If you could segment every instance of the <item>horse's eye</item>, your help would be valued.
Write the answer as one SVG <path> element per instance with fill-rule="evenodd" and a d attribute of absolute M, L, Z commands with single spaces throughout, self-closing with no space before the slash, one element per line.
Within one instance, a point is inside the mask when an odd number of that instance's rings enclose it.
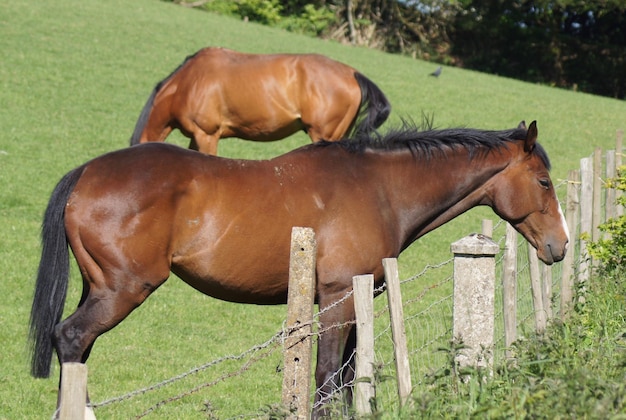
<path fill-rule="evenodd" d="M 542 187 L 546 189 L 549 189 L 550 187 L 550 180 L 548 179 L 540 179 L 539 182 Z"/>

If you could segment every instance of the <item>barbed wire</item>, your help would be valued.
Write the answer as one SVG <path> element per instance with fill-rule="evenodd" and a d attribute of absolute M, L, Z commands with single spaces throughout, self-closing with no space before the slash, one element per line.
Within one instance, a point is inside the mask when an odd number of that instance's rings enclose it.
<path fill-rule="evenodd" d="M 95 408 L 100 408 L 115 403 L 123 401 L 148 392 L 154 391 L 168 385 L 199 373 L 211 367 L 223 362 L 241 360 L 251 354 L 268 347 L 274 343 L 280 340 L 284 332 L 281 330 L 265 342 L 259 345 L 256 345 L 238 355 L 229 355 L 219 358 L 197 367 L 195 367 L 186 372 L 147 387 L 135 390 L 117 397 L 112 398 L 96 403 L 89 404 L 90 407 Z"/>
<path fill-rule="evenodd" d="M 276 345 L 272 348 L 268 346 L 260 347 L 253 352 L 255 353 L 263 351 L 258 357 L 252 357 L 237 370 L 223 375 L 212 381 L 207 383 L 201 384 L 189 390 L 172 397 L 168 398 L 157 403 L 150 407 L 137 417 L 137 419 L 142 418 L 166 404 L 174 402 L 186 397 L 203 389 L 214 385 L 227 379 L 240 375 L 249 370 L 252 364 L 267 357 L 276 349 Z M 269 344 L 276 344 L 276 341 L 273 341 Z"/>
<path fill-rule="evenodd" d="M 290 328 L 282 328 L 262 344 L 256 345 L 239 354 L 227 355 L 193 368 L 188 371 L 149 386 L 137 389 L 125 394 L 94 403 L 87 404 L 92 408 L 96 409 L 127 400 L 162 388 L 202 372 L 212 367 L 228 361 L 237 361 L 241 360 L 278 343 L 283 344 L 287 336 L 293 337 L 296 330 L 313 325 L 317 326 L 317 331 L 294 336 L 301 339 L 311 336 L 316 342 L 322 334 L 333 329 L 346 327 L 356 324 L 353 320 L 321 327 L 319 321 L 314 321 Z M 238 370 L 221 376 L 213 381 L 199 385 L 188 391 L 161 401 L 154 405 L 137 417 L 141 418 L 165 404 L 179 400 L 200 390 L 214 385 L 227 379 L 241 374 L 250 368 L 251 363 L 266 357 L 270 352 L 265 356 L 252 358 Z M 401 284 L 413 281 L 423 276 L 428 272 L 451 263 L 452 258 L 437 264 L 428 264 L 417 274 L 401 282 Z M 314 314 L 313 319 L 318 319 L 323 314 L 342 304 L 354 294 L 351 289 L 338 300 Z M 416 298 L 409 301 L 408 303 L 414 302 L 422 298 L 428 291 L 438 287 L 441 283 L 426 287 Z M 374 289 L 376 296 L 386 290 L 386 283 Z M 388 305 L 382 310 L 378 312 L 378 317 L 388 309 Z M 338 372 L 340 372 L 350 363 L 345 363 Z M 328 380 L 334 380 L 336 376 L 331 376 Z M 353 384 L 342 384 L 342 388 Z"/>

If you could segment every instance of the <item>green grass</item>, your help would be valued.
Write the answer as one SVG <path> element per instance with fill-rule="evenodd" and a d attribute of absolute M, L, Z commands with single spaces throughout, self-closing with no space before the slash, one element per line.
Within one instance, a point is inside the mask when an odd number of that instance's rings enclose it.
<path fill-rule="evenodd" d="M 394 108 L 388 125 L 397 124 L 402 117 L 421 121 L 422 113 L 434 117 L 436 127 L 462 126 L 492 129 L 512 128 L 521 120 L 538 120 L 540 140 L 553 160 L 553 178 L 561 179 L 597 146 L 612 149 L 616 130 L 626 126 L 626 103 L 453 68 L 445 68 L 440 78 L 427 77 L 436 65 L 403 57 L 317 40 L 151 0 L 88 2 L 71 0 L 0 3 L 0 220 L 1 324 L 0 419 L 48 417 L 55 407 L 58 366 L 49 380 L 34 380 L 28 375 L 27 328 L 34 278 L 39 256 L 39 224 L 52 187 L 68 170 L 102 153 L 126 146 L 138 115 L 152 88 L 188 55 L 209 44 L 251 52 L 318 52 L 352 65 L 374 80 L 386 93 Z M 89 362 L 91 399 L 99 401 L 158 382 L 225 355 L 238 354 L 269 338 L 281 327 L 287 307 L 259 307 L 224 303 L 201 295 L 174 278 L 118 327 L 98 340 Z M 202 418 L 202 406 L 209 401 L 219 418 L 249 413 L 279 401 L 282 376 L 275 371 L 281 360 L 279 350 L 265 362 L 256 364 L 240 379 L 230 379 L 156 411 L 153 418 Z M 425 265 L 449 258 L 449 243 L 480 228 L 480 218 L 493 215 L 489 210 L 473 211 L 417 242 L 399 259 L 402 278 L 418 272 Z M 98 409 L 99 418 L 124 418 L 138 415 L 157 402 L 219 377 L 232 367 L 219 366 L 193 378 L 149 395 Z M 302 133 L 280 142 L 256 143 L 230 139 L 220 142 L 220 154 L 231 157 L 268 158 L 309 142 Z M 66 313 L 70 313 L 78 300 L 80 280 L 74 269 Z M 171 141 L 186 144 L 180 135 L 173 135 Z M 433 279 L 425 278 L 423 284 L 412 285 L 413 292 Z"/>

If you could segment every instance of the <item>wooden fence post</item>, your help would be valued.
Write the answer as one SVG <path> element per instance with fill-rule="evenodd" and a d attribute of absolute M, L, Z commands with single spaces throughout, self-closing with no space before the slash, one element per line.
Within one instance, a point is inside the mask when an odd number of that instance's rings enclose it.
<path fill-rule="evenodd" d="M 552 266 L 550 265 L 542 264 L 542 301 L 544 306 L 543 308 L 545 312 L 547 320 L 553 319 L 552 300 L 553 296 L 552 285 Z"/>
<path fill-rule="evenodd" d="M 493 221 L 490 219 L 483 219 L 482 221 L 481 232 L 483 235 L 489 238 L 493 238 Z"/>
<path fill-rule="evenodd" d="M 62 367 L 60 397 L 60 414 L 59 418 L 63 420 L 82 420 L 86 418 L 86 410 L 91 410 L 86 407 L 87 395 L 87 368 L 85 364 L 79 363 L 63 363 Z"/>
<path fill-rule="evenodd" d="M 619 129 L 616 134 L 616 148 L 615 165 L 618 170 L 622 164 L 623 158 L 622 160 L 623 152 L 623 130 Z M 620 205 L 616 209 L 616 216 L 619 217 L 624 214 L 624 207 Z M 615 197 L 617 201 L 617 199 L 622 196 L 622 191 L 616 191 Z"/>
<path fill-rule="evenodd" d="M 532 296 L 535 321 L 535 327 L 537 332 L 542 332 L 546 330 L 547 319 L 543 297 L 543 292 L 541 275 L 539 267 L 539 261 L 535 250 L 529 242 L 528 245 L 528 252 L 529 270 Z"/>
<path fill-rule="evenodd" d="M 495 256 L 499 250 L 498 245 L 489 238 L 483 235 L 472 234 L 452 244 L 450 250 L 454 253 L 453 322 L 453 335 L 455 339 L 460 339 L 468 347 L 461 351 L 457 357 L 456 362 L 461 366 L 469 366 L 484 367 L 491 366 L 492 360 L 494 337 L 494 305 L 495 283 Z"/>
<path fill-rule="evenodd" d="M 580 160 L 580 176 L 581 180 L 580 197 L 580 233 L 588 233 L 591 237 L 592 233 L 593 190 L 593 173 L 592 162 L 590 158 L 584 158 Z M 589 255 L 586 248 L 586 241 L 581 238 L 580 243 L 579 270 L 578 274 L 580 283 L 586 283 L 590 275 L 590 266 Z"/>
<path fill-rule="evenodd" d="M 606 188 L 605 195 L 605 221 L 616 217 L 616 189 L 612 188 Z M 606 154 L 606 179 L 612 179 L 616 177 L 616 171 L 615 154 L 616 156 L 615 150 L 609 150 Z"/>
<path fill-rule="evenodd" d="M 569 242 L 568 250 L 562 263 L 561 294 L 561 318 L 564 322 L 568 317 L 573 304 L 574 296 L 574 266 L 577 260 L 575 255 L 576 249 L 575 243 L 580 210 L 580 205 L 578 195 L 578 189 L 580 174 L 579 170 L 570 170 L 568 173 L 566 208 L 565 214 L 569 232 L 570 244 Z"/>
<path fill-rule="evenodd" d="M 602 222 L 602 149 L 598 147 L 594 148 L 593 163 L 593 199 L 592 222 L 592 241 L 598 241 L 600 238 L 600 233 L 599 226 Z"/>
<path fill-rule="evenodd" d="M 312 340 L 312 325 L 315 288 L 316 246 L 314 230 L 310 228 L 294 227 L 292 231 L 289 276 L 287 328 L 288 335 L 284 343 L 284 370 L 282 394 L 282 401 L 285 406 L 295 411 L 295 415 L 289 418 L 306 419 L 310 418 L 310 391 Z"/>
<path fill-rule="evenodd" d="M 412 389 L 410 369 L 402 303 L 399 277 L 397 259 L 393 258 L 385 258 L 382 262 L 384 267 L 392 334 L 394 346 L 396 373 L 398 384 L 398 394 L 401 407 L 407 402 Z"/>
<path fill-rule="evenodd" d="M 353 276 L 354 303 L 356 318 L 357 339 L 355 367 L 356 371 L 355 396 L 355 407 L 358 414 L 363 415 L 371 414 L 371 399 L 375 398 L 374 375 L 374 336 L 373 313 L 373 285 L 374 279 L 372 274 Z"/>
<path fill-rule="evenodd" d="M 511 359 L 511 352 L 510 348 L 512 344 L 517 338 L 516 332 L 517 322 L 517 303 L 516 301 L 517 293 L 517 232 L 509 223 L 506 223 L 505 245 L 503 261 L 503 314 L 506 357 Z"/>

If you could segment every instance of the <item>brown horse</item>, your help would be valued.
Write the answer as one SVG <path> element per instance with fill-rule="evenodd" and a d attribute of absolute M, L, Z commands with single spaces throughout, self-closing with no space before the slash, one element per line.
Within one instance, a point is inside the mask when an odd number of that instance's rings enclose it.
<path fill-rule="evenodd" d="M 409 127 L 375 139 L 366 136 L 349 141 L 319 142 L 266 161 L 233 160 L 200 154 L 173 145 L 153 143 L 105 154 L 69 172 L 54 190 L 44 217 L 42 238 L 43 248 L 31 315 L 31 338 L 33 343 L 32 375 L 43 378 L 49 375 L 53 346 L 61 363 L 86 361 L 96 338 L 122 321 L 173 273 L 202 293 L 227 301 L 258 304 L 286 304 L 291 230 L 293 226 L 313 227 L 317 238 L 316 296 L 321 312 L 321 329 L 355 320 L 352 299 L 333 305 L 351 290 L 352 276 L 373 272 L 377 286 L 384 281 L 382 258 L 395 257 L 418 238 L 476 205 L 487 205 L 516 228 L 537 250 L 539 258 L 549 265 L 564 258 L 569 234 L 549 174 L 549 161 L 543 148 L 537 142 L 536 122 L 506 132 L 455 129 L 420 132 Z M 355 347 L 355 328 L 345 326 L 326 330 L 319 339 L 316 376 L 318 408 L 337 386 L 335 373 Z M 69 243 L 83 278 L 83 294 L 76 312 L 60 323 L 68 280 Z M 313 415 L 324 414 L 321 407 Z"/>
<path fill-rule="evenodd" d="M 365 133 L 375 130 L 387 119 L 391 108 L 383 92 L 371 81 L 351 67 L 318 54 L 283 54 L 267 55 L 247 54 L 221 48 L 205 48 L 190 56 L 171 74 L 156 86 L 141 113 L 131 139 L 131 145 L 152 141 L 163 141 L 175 127 L 191 139 L 190 148 L 216 156 L 219 138 L 234 137 L 258 141 L 271 141 L 281 139 L 303 129 L 314 143 L 321 140 L 335 141 L 347 136 L 351 131 Z"/>

